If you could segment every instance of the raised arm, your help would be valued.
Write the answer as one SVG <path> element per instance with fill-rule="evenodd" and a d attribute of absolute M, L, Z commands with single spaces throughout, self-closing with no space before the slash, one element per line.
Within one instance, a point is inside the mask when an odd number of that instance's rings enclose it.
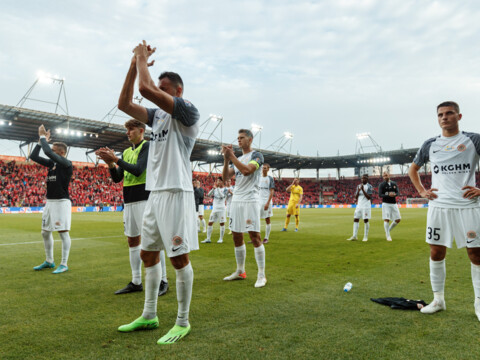
<path fill-rule="evenodd" d="M 70 161 L 66 158 L 55 153 L 48 144 L 47 140 L 45 136 L 41 136 L 40 139 L 41 146 L 43 151 L 47 157 L 54 161 L 56 164 L 65 167 L 71 167 L 72 165 L 71 161 Z"/>
<path fill-rule="evenodd" d="M 146 108 L 133 102 L 134 86 L 137 74 L 136 63 L 136 58 L 134 55 L 131 61 L 130 66 L 121 91 L 118 103 L 118 109 L 122 111 L 136 119 L 144 123 L 148 123 L 148 116 Z"/>
<path fill-rule="evenodd" d="M 234 169 L 230 168 L 230 157 L 231 155 L 230 150 L 233 154 L 233 150 L 232 145 L 223 146 L 222 144 L 222 152 L 224 156 L 224 165 L 222 173 L 222 177 L 224 181 L 227 181 L 232 178 L 235 174 L 235 173 Z"/>
<path fill-rule="evenodd" d="M 53 161 L 49 159 L 39 156 L 40 149 L 42 148 L 40 144 L 37 144 L 30 155 L 30 159 L 43 166 L 49 167 L 53 167 L 54 165 Z"/>

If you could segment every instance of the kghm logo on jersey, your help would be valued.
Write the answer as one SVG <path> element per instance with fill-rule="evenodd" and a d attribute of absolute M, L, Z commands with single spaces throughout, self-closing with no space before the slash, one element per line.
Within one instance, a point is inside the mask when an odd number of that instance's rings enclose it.
<path fill-rule="evenodd" d="M 471 168 L 471 165 L 467 163 L 463 163 L 465 164 L 456 164 L 444 165 L 440 166 L 436 165 L 433 167 L 433 171 L 436 175 L 440 172 L 443 174 L 451 174 L 462 173 L 466 173 L 470 172 Z"/>
<path fill-rule="evenodd" d="M 472 230 L 473 231 L 468 231 L 467 233 L 467 237 L 470 239 L 475 239 L 477 236 L 476 232 Z"/>
<path fill-rule="evenodd" d="M 161 142 L 166 141 L 168 133 L 168 129 L 163 129 L 165 130 L 162 130 L 157 133 L 151 132 L 150 137 L 150 141 L 157 141 Z"/>
<path fill-rule="evenodd" d="M 458 144 L 457 150 L 460 152 L 462 152 L 466 150 L 466 146 L 464 144 L 460 144 L 459 146 Z"/>

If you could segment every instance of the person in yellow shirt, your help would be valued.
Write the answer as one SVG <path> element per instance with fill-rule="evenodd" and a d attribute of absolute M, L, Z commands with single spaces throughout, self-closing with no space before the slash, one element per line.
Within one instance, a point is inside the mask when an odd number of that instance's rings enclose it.
<path fill-rule="evenodd" d="M 289 224 L 291 215 L 295 215 L 295 232 L 297 232 L 299 227 L 299 205 L 301 204 L 303 197 L 303 188 L 299 184 L 299 179 L 295 178 L 292 184 L 287 187 L 285 191 L 290 192 L 290 197 L 287 209 L 287 213 L 285 223 L 285 227 L 280 231 L 286 231 Z"/>

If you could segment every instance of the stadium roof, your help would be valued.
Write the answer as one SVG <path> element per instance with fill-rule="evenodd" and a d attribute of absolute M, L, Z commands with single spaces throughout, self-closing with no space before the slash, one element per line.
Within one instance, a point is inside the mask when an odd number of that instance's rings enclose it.
<path fill-rule="evenodd" d="M 3 125 L 0 124 L 0 139 L 5 139 L 19 141 L 21 147 L 38 141 L 38 127 L 43 124 L 48 129 L 52 129 L 52 141 L 63 141 L 70 147 L 85 148 L 87 154 L 101 147 L 106 146 L 120 153 L 130 145 L 126 136 L 124 127 L 120 125 L 82 118 L 45 112 L 0 104 L 0 121 L 3 120 Z M 319 157 L 295 155 L 266 150 L 261 150 L 266 162 L 270 164 L 273 169 L 321 169 L 350 168 L 379 165 L 398 164 L 402 165 L 411 163 L 418 149 L 415 148 L 381 152 L 329 157 Z M 197 161 L 202 164 L 223 164 L 223 158 L 220 154 L 221 142 L 197 139 L 190 161 Z M 235 152 L 240 153 L 238 146 L 234 145 Z"/>

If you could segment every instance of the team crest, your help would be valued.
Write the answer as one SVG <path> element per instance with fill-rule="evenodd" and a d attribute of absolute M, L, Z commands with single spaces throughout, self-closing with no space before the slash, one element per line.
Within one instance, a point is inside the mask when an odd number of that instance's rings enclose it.
<path fill-rule="evenodd" d="M 60 226 L 61 225 L 60 221 L 58 221 L 55 223 L 56 226 Z"/>
<path fill-rule="evenodd" d="M 247 225 L 252 225 L 252 220 L 251 219 L 247 219 L 246 222 Z"/>
<path fill-rule="evenodd" d="M 183 239 L 181 237 L 177 236 L 175 236 L 172 240 L 173 245 L 175 246 L 179 246 L 183 243 Z"/>
<path fill-rule="evenodd" d="M 467 233 L 467 237 L 470 239 L 474 239 L 478 236 L 477 235 L 475 231 L 468 231 Z"/>
<path fill-rule="evenodd" d="M 464 144 L 460 144 L 459 146 L 458 144 L 457 150 L 460 152 L 462 152 L 466 150 L 466 146 Z"/>

